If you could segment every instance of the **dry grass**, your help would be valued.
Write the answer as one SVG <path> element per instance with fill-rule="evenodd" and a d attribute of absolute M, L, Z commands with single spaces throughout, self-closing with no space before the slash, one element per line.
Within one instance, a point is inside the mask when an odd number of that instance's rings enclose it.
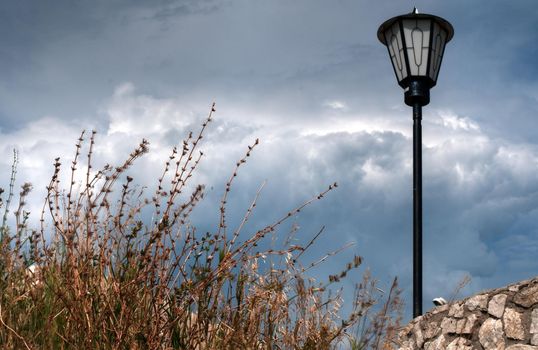
<path fill-rule="evenodd" d="M 23 349 L 333 349 L 343 347 L 358 349 L 392 349 L 391 340 L 398 325 L 401 306 L 396 280 L 389 293 L 381 293 L 368 273 L 356 287 L 354 300 L 346 301 L 350 313 L 342 317 L 340 280 L 362 264 L 359 256 L 323 282 L 308 277 L 308 271 L 338 252 L 330 252 L 311 263 L 301 263 L 304 252 L 312 246 L 322 230 L 304 245 L 286 245 L 281 249 L 259 249 L 258 244 L 282 230 L 282 224 L 297 213 L 335 188 L 335 184 L 284 215 L 281 220 L 248 235 L 241 230 L 254 212 L 259 191 L 255 196 L 239 227 L 232 231 L 226 225 L 226 202 L 237 173 L 258 143 L 249 146 L 244 158 L 239 161 L 225 187 L 220 207 L 220 225 L 211 233 L 200 234 L 189 222 L 189 214 L 203 197 L 203 186 L 191 186 L 193 175 L 203 154 L 197 150 L 214 111 L 214 106 L 197 135 L 190 134 L 179 148 L 173 149 L 157 182 L 155 193 L 147 197 L 126 173 L 133 163 L 149 149 L 144 139 L 120 166 L 106 166 L 96 172 L 91 168 L 95 133 L 80 136 L 70 168 L 70 181 L 65 188 L 60 187 L 61 162 L 56 159 L 38 230 L 28 228 L 29 213 L 24 210 L 24 200 L 31 188 L 30 184 L 23 185 L 13 227 L 6 224 L 14 191 L 16 156 L 6 201 L 1 203 L 5 210 L 0 236 L 0 343 L 4 348 Z M 87 148 L 87 166 L 78 169 L 85 143 Z M 149 208 L 153 213 L 152 220 L 143 221 L 141 212 Z M 82 172 L 82 184 L 75 181 Z M 374 312 L 374 305 L 379 302 L 381 306 Z"/>

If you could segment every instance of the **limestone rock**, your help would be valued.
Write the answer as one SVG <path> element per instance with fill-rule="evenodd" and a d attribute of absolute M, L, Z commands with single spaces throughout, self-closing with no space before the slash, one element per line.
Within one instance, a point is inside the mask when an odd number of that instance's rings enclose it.
<path fill-rule="evenodd" d="M 529 285 L 521 289 L 520 289 L 518 293 L 514 295 L 513 301 L 517 304 L 527 308 L 532 306 L 538 303 L 538 282 Z"/>
<path fill-rule="evenodd" d="M 399 350 L 414 350 L 417 348 L 413 345 L 415 344 L 411 341 L 405 341 L 400 345 Z"/>
<path fill-rule="evenodd" d="M 469 311 L 473 311 L 477 309 L 482 310 L 487 310 L 488 296 L 487 294 L 480 294 L 482 295 L 477 295 L 468 299 L 465 303 L 465 305 Z"/>
<path fill-rule="evenodd" d="M 464 315 L 464 305 L 460 303 L 455 303 L 450 307 L 448 315 L 454 317 L 458 318 L 462 318 Z"/>
<path fill-rule="evenodd" d="M 488 312 L 489 314 L 498 318 L 502 317 L 504 310 L 507 297 L 507 295 L 503 294 L 498 294 L 494 296 L 493 296 L 489 303 L 488 308 Z"/>
<path fill-rule="evenodd" d="M 446 340 L 444 336 L 445 335 L 440 335 L 439 337 L 432 341 L 428 342 L 424 345 L 424 350 L 436 350 L 445 349 Z"/>
<path fill-rule="evenodd" d="M 430 339 L 438 335 L 441 329 L 440 328 L 438 322 L 433 321 L 428 323 L 427 323 L 424 328 L 424 333 L 423 335 L 426 340 Z"/>
<path fill-rule="evenodd" d="M 457 320 L 453 318 L 447 317 L 445 317 L 441 322 L 441 327 L 443 331 L 443 333 L 454 333 L 456 332 Z"/>
<path fill-rule="evenodd" d="M 460 334 L 471 334 L 475 323 L 478 317 L 474 314 L 470 314 L 467 318 L 458 320 L 456 325 L 456 329 L 455 333 Z"/>
<path fill-rule="evenodd" d="M 398 334 L 398 336 L 401 340 L 402 339 L 408 338 L 413 328 L 413 324 L 409 324 L 403 328 Z"/>
<path fill-rule="evenodd" d="M 422 348 L 423 344 L 424 344 L 424 340 L 420 323 L 416 323 L 414 326 L 413 331 L 415 339 L 416 345 L 418 348 Z"/>
<path fill-rule="evenodd" d="M 538 345 L 538 334 L 534 334 L 533 336 L 532 334 L 531 340 L 531 344 L 534 345 Z"/>
<path fill-rule="evenodd" d="M 537 334 L 538 332 L 538 307 L 532 311 L 531 318 L 531 323 L 530 330 L 529 330 L 531 334 Z"/>
<path fill-rule="evenodd" d="M 514 285 L 508 286 L 508 291 L 512 292 L 516 292 L 519 291 L 521 284 L 519 283 Z"/>
<path fill-rule="evenodd" d="M 472 346 L 470 344 L 469 340 L 466 339 L 461 337 L 458 337 L 451 342 L 446 349 L 447 350 L 472 350 Z"/>
<path fill-rule="evenodd" d="M 479 331 L 479 340 L 481 344 L 485 350 L 505 350 L 504 334 L 501 320 L 497 320 L 492 318 L 488 318 L 482 325 Z"/>
<path fill-rule="evenodd" d="M 522 323 L 522 318 L 520 313 L 515 310 L 511 308 L 506 308 L 503 318 L 504 325 L 506 336 L 509 338 L 519 340 L 523 340 L 525 334 Z"/>
<path fill-rule="evenodd" d="M 448 310 L 449 306 L 450 305 L 446 304 L 441 306 L 436 307 L 429 312 L 433 315 L 444 312 Z"/>
<path fill-rule="evenodd" d="M 487 350 L 538 350 L 538 276 L 531 280 L 523 281 L 504 288 L 500 288 L 474 296 L 465 300 L 434 308 L 423 316 L 412 321 L 399 332 L 398 345 L 400 350 L 472 350 L 476 349 Z"/>

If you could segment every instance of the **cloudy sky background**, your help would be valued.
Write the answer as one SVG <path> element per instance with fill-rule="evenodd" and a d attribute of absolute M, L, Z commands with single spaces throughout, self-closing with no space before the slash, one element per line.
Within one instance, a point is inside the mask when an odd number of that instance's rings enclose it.
<path fill-rule="evenodd" d="M 454 39 L 448 44 L 437 87 L 432 90 L 432 103 L 424 109 L 424 291 L 426 311 L 433 296 L 449 296 L 466 273 L 473 279 L 460 296 L 535 276 L 538 270 L 538 63 L 538 7 L 535 0 L 381 1 L 322 0 L 270 1 L 247 0 L 73 1 L 2 1 L 0 2 L 0 185 L 8 187 L 13 147 L 19 150 L 18 186 L 27 180 L 35 184 L 30 206 L 36 215 L 52 172 L 52 160 L 59 155 L 66 165 L 73 156 L 75 142 L 82 129 L 97 129 L 96 160 L 102 164 L 121 161 L 143 137 L 149 139 L 152 151 L 140 164 L 135 178 L 143 185 L 154 181 L 171 147 L 201 123 L 215 100 L 217 111 L 202 148 L 207 155 L 200 167 L 197 180 L 207 185 L 207 197 L 194 218 L 203 227 L 215 220 L 224 183 L 248 144 L 259 138 L 260 145 L 240 174 L 229 204 L 230 222 L 239 221 L 262 182 L 267 180 L 252 227 L 265 225 L 337 180 L 339 188 L 295 218 L 305 241 L 323 225 L 327 228 L 312 252 L 314 257 L 353 241 L 357 244 L 315 272 L 320 275 L 340 268 L 353 254 L 360 254 L 384 287 L 398 275 L 407 300 L 407 317 L 411 314 L 412 172 L 412 119 L 391 67 L 386 49 L 376 39 L 377 26 L 390 17 L 418 9 L 448 19 L 456 29 Z"/>

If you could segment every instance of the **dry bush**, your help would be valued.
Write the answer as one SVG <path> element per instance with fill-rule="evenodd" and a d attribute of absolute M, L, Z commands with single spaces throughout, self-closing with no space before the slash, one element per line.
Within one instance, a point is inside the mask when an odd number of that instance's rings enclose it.
<path fill-rule="evenodd" d="M 95 131 L 86 140 L 84 131 L 78 141 L 74 158 L 70 166 L 70 181 L 65 189 L 60 186 L 61 161 L 56 159 L 38 230 L 27 228 L 29 214 L 24 209 L 24 199 L 31 188 L 30 184 L 23 185 L 13 227 L 8 227 L 7 218 L 14 190 L 16 166 L 16 154 L 6 203 L 2 202 L 5 212 L 0 234 L 0 343 L 4 348 L 25 349 L 280 349 L 391 348 L 391 340 L 398 325 L 401 303 L 396 281 L 387 296 L 382 294 L 368 274 L 356 287 L 354 300 L 348 301 L 350 313 L 343 317 L 341 290 L 335 288 L 349 271 L 362 265 L 358 256 L 325 282 L 308 277 L 308 271 L 338 252 L 330 252 L 316 261 L 300 264 L 301 255 L 315 242 L 322 230 L 304 245 L 285 244 L 282 249 L 259 249 L 258 244 L 276 233 L 285 221 L 335 188 L 336 184 L 287 213 L 274 223 L 249 235 L 241 231 L 253 213 L 260 191 L 256 195 L 238 227 L 229 232 L 226 222 L 226 201 L 237 173 L 258 143 L 257 139 L 238 163 L 225 187 L 220 207 L 220 223 L 213 233 L 200 234 L 189 222 L 189 215 L 203 197 L 203 186 L 189 186 L 202 155 L 198 150 L 204 132 L 214 113 L 214 106 L 197 135 L 189 134 L 180 147 L 173 149 L 157 182 L 155 193 L 148 197 L 133 185 L 133 178 L 125 174 L 131 165 L 149 149 L 144 139 L 120 166 L 108 166 L 96 171 L 91 168 Z M 84 142 L 88 142 L 87 165 L 82 171 L 84 180 L 77 186 L 78 168 Z M 152 220 L 142 220 L 142 210 L 153 211 Z M 373 306 L 383 298 L 384 302 L 375 313 Z"/>

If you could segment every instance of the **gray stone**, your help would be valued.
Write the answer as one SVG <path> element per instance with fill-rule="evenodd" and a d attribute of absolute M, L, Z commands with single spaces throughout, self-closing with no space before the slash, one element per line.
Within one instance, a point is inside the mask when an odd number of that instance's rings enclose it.
<path fill-rule="evenodd" d="M 536 308 L 532 311 L 531 316 L 531 323 L 530 330 L 529 330 L 531 334 L 535 334 L 538 333 L 538 308 Z"/>
<path fill-rule="evenodd" d="M 413 328 L 413 324 L 409 324 L 403 328 L 398 334 L 399 339 L 405 339 L 409 337 Z"/>
<path fill-rule="evenodd" d="M 450 316 L 458 318 L 462 318 L 464 315 L 464 308 L 463 304 L 459 303 L 454 303 L 450 308 L 448 314 Z"/>
<path fill-rule="evenodd" d="M 458 337 L 451 342 L 446 349 L 447 350 L 472 350 L 472 346 L 470 344 L 469 340 L 468 340 L 464 338 Z"/>
<path fill-rule="evenodd" d="M 466 317 L 468 318 L 458 320 L 456 326 L 456 333 L 459 334 L 471 334 L 474 326 L 477 319 L 477 317 L 474 313 L 470 315 Z"/>
<path fill-rule="evenodd" d="M 424 341 L 422 330 L 419 323 L 418 323 L 414 325 L 413 331 L 415 338 L 416 345 L 418 348 L 422 348 Z"/>
<path fill-rule="evenodd" d="M 424 333 L 423 335 L 426 340 L 430 339 L 436 336 L 440 333 L 441 330 L 438 322 L 433 321 L 428 323 L 427 323 L 424 328 Z"/>
<path fill-rule="evenodd" d="M 514 296 L 513 301 L 517 304 L 527 308 L 532 306 L 538 303 L 538 282 L 529 285 L 525 287 L 520 289 Z"/>
<path fill-rule="evenodd" d="M 531 280 L 521 282 L 505 288 L 501 288 L 477 295 L 462 301 L 436 307 L 422 317 L 418 317 L 400 330 L 397 348 L 401 350 L 472 350 L 476 349 L 487 350 L 538 350 L 538 277 Z"/>
<path fill-rule="evenodd" d="M 513 285 L 508 287 L 508 291 L 512 292 L 516 292 L 519 291 L 521 285 L 519 283 L 515 285 Z"/>
<path fill-rule="evenodd" d="M 538 334 L 534 334 L 533 336 L 532 334 L 531 340 L 531 344 L 534 345 L 538 345 Z"/>
<path fill-rule="evenodd" d="M 488 296 L 487 294 L 480 294 L 482 295 L 477 295 L 468 299 L 465 303 L 465 307 L 466 306 L 468 310 L 473 311 L 477 309 L 482 310 L 486 310 L 487 308 Z"/>
<path fill-rule="evenodd" d="M 514 309 L 510 308 L 506 308 L 503 318 L 504 328 L 507 337 L 513 339 L 519 340 L 523 340 L 525 334 L 522 323 L 522 315 Z"/>
<path fill-rule="evenodd" d="M 494 296 L 493 296 L 489 303 L 488 308 L 488 312 L 489 314 L 498 318 L 502 317 L 504 310 L 507 297 L 507 295 L 503 294 L 498 294 Z"/>
<path fill-rule="evenodd" d="M 415 350 L 416 348 L 413 342 L 408 340 L 409 341 L 404 341 L 404 342 L 400 344 L 399 350 Z"/>
<path fill-rule="evenodd" d="M 441 322 L 441 327 L 443 331 L 443 333 L 454 333 L 456 332 L 457 320 L 453 318 L 447 317 L 445 317 Z"/>
<path fill-rule="evenodd" d="M 450 305 L 447 304 L 443 305 L 436 307 L 429 312 L 433 315 L 437 315 L 436 314 L 444 312 L 448 310 L 449 306 Z"/>
<path fill-rule="evenodd" d="M 485 350 L 505 350 L 505 345 L 503 328 L 501 320 L 490 318 L 484 322 L 480 328 L 479 333 L 479 340 L 481 344 Z"/>
<path fill-rule="evenodd" d="M 424 350 L 438 350 L 445 349 L 446 340 L 444 336 L 445 335 L 440 335 L 439 337 L 432 341 L 426 343 L 424 347 Z"/>

